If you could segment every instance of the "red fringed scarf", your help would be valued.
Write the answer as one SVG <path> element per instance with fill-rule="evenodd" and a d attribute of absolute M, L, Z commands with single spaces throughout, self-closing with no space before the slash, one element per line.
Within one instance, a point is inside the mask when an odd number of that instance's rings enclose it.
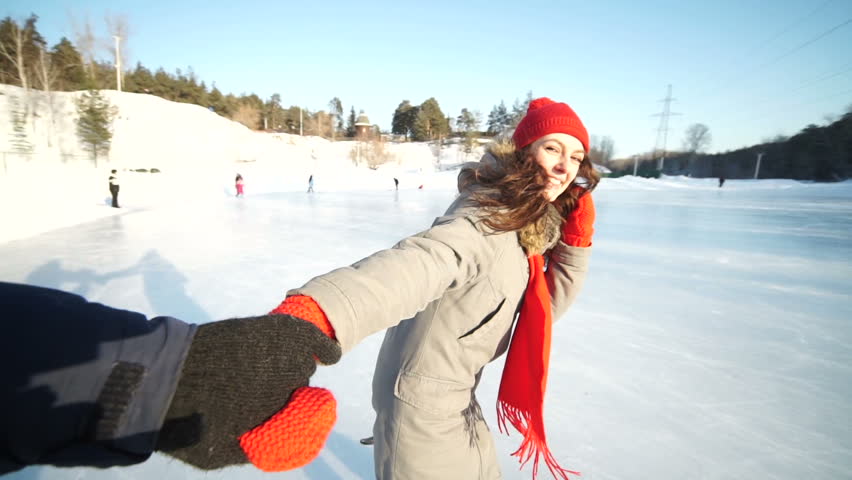
<path fill-rule="evenodd" d="M 528 256 L 530 276 L 520 313 L 513 335 L 502 375 L 497 408 L 498 427 L 501 433 L 507 433 L 506 420 L 525 437 L 521 445 L 512 455 L 518 457 L 522 468 L 530 459 L 534 459 L 533 480 L 537 476 L 539 457 L 543 456 L 546 464 L 555 478 L 569 479 L 568 474 L 580 475 L 580 473 L 561 468 L 547 446 L 543 418 L 543 404 L 546 388 L 551 344 L 552 314 L 550 296 L 544 274 L 544 259 L 542 255 L 536 254 Z"/>

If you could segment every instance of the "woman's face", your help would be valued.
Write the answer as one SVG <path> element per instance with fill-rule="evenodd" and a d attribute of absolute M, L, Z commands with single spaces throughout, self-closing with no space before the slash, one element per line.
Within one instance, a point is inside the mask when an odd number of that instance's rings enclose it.
<path fill-rule="evenodd" d="M 538 165 L 543 168 L 547 176 L 548 180 L 544 193 L 551 202 L 564 192 L 575 178 L 585 155 L 583 146 L 579 139 L 564 133 L 554 133 L 541 137 L 531 145 L 530 153 Z"/>

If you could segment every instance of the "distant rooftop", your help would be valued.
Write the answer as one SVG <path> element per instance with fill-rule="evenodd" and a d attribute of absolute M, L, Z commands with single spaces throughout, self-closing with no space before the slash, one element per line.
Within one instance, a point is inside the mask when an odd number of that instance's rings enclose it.
<path fill-rule="evenodd" d="M 371 126 L 371 124 L 367 115 L 362 111 L 359 115 L 356 120 L 355 126 Z"/>

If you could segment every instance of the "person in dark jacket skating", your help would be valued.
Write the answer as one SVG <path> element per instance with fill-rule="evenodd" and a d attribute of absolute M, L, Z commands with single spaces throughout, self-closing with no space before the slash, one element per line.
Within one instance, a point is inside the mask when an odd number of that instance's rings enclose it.
<path fill-rule="evenodd" d="M 118 196 L 120 188 L 118 177 L 117 170 L 113 169 L 109 178 L 109 190 L 112 197 L 112 201 L 111 206 L 115 208 L 120 208 L 118 202 Z"/>
<path fill-rule="evenodd" d="M 300 310 L 286 301 L 272 314 L 193 325 L 171 317 L 147 318 L 142 314 L 89 302 L 74 293 L 0 281 L 0 475 L 31 465 L 112 467 L 144 462 L 155 449 L 205 471 L 250 462 L 266 472 L 302 467 L 317 455 L 329 432 L 299 429 L 309 418 L 311 429 L 320 421 L 328 431 L 335 420 L 333 397 L 326 389 L 306 388 L 318 362 L 333 365 L 341 355 L 340 346 L 314 325 L 286 314 Z"/>

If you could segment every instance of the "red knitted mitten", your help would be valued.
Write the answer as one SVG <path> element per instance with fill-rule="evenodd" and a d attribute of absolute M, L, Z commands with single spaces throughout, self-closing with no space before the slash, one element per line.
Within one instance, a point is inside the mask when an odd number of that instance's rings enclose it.
<path fill-rule="evenodd" d="M 595 209 L 591 194 L 590 192 L 586 192 L 579 197 L 574 209 L 567 215 L 563 228 L 563 241 L 569 245 L 580 247 L 587 247 L 591 246 L 591 242 L 594 231 L 593 225 L 595 220 Z"/>
<path fill-rule="evenodd" d="M 248 459 L 260 470 L 271 472 L 283 471 L 301 467 L 311 462 L 320 452 L 336 420 L 336 400 L 329 390 L 307 386 L 295 391 L 287 405 L 265 422 L 240 437 L 240 444 Z M 270 313 L 291 315 L 314 324 L 330 338 L 335 339 L 334 329 L 317 303 L 310 296 L 292 296 L 287 298 Z"/>
<path fill-rule="evenodd" d="M 301 319 L 311 322 L 332 339 L 336 339 L 334 330 L 325 314 L 316 302 L 311 297 L 302 295 L 288 297 L 271 312 L 271 314 L 288 314 Z"/>
<path fill-rule="evenodd" d="M 331 392 L 325 389 L 307 386 L 295 391 L 286 407 L 274 415 L 269 420 L 239 437 L 240 444 L 248 459 L 260 470 L 271 472 L 285 471 L 301 467 L 312 461 L 320 452 L 336 420 L 336 402 Z"/>

